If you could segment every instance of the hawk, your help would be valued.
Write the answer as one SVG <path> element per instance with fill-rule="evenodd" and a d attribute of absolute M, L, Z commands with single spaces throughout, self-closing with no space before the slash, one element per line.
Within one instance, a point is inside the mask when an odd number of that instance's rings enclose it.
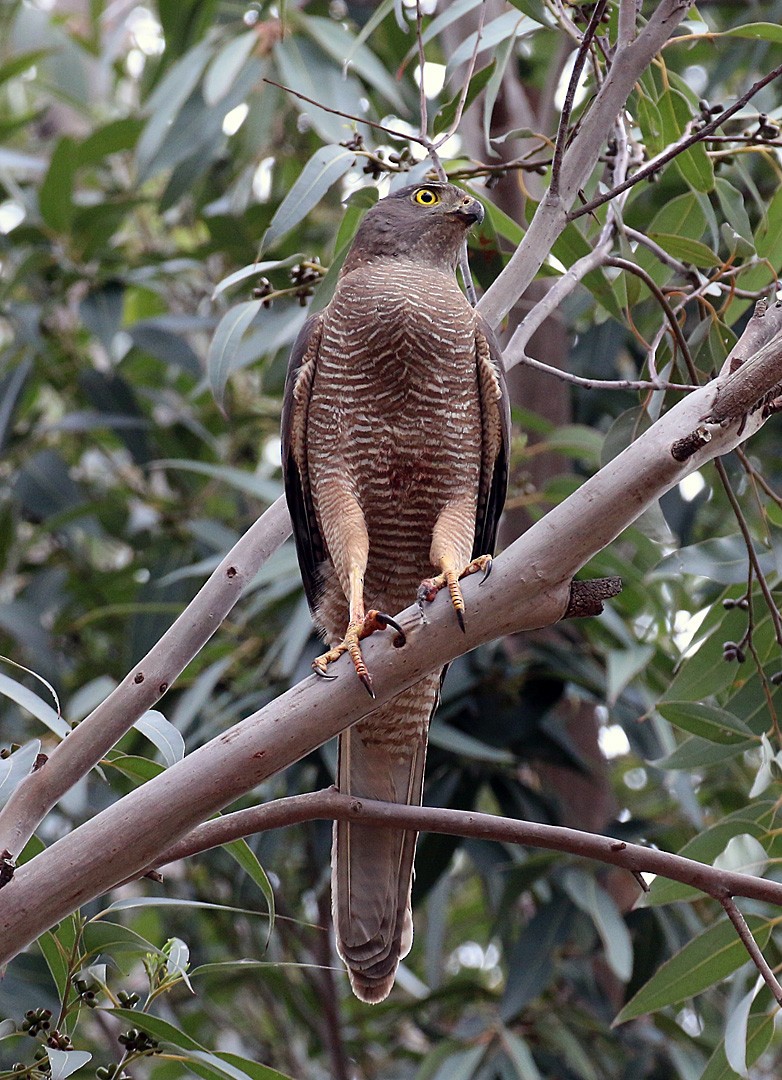
<path fill-rule="evenodd" d="M 509 413 L 500 350 L 492 331 L 460 292 L 454 271 L 468 228 L 483 218 L 481 202 L 449 183 L 428 183 L 402 188 L 377 203 L 366 213 L 344 262 L 332 300 L 304 324 L 291 352 L 281 427 L 285 488 L 305 591 L 314 617 L 331 648 L 312 665 L 320 675 L 345 651 L 370 694 L 373 686 L 359 646 L 364 637 L 389 625 L 402 632 L 390 615 L 406 607 L 416 595 L 421 606 L 447 587 L 459 624 L 464 628 L 464 605 L 459 578 L 479 570 L 488 573 L 507 484 Z M 337 822 L 334 831 L 332 892 L 337 948 L 348 969 L 353 990 L 365 1002 L 381 1002 L 391 990 L 398 964 L 412 946 L 411 889 L 416 833 Z M 344 793 L 382 801 L 421 804 L 428 726 L 438 701 L 442 672 L 434 672 L 372 712 L 339 737 L 338 788 Z"/>

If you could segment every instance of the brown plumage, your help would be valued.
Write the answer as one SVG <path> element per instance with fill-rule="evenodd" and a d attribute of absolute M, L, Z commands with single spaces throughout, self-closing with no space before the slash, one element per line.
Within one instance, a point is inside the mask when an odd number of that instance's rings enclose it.
<path fill-rule="evenodd" d="M 313 665 L 319 672 L 346 650 L 371 693 L 371 680 L 360 653 L 359 640 L 384 623 L 376 612 L 396 613 L 410 604 L 426 578 L 420 596 L 429 600 L 438 588 L 448 585 L 460 620 L 464 610 L 457 578 L 473 559 L 492 552 L 506 487 L 509 416 L 499 350 L 491 330 L 463 297 L 455 279 L 455 261 L 468 227 L 484 215 L 479 202 L 450 184 L 426 184 L 396 191 L 367 212 L 346 259 L 332 301 L 304 325 L 291 355 L 283 416 L 283 456 L 286 490 L 306 593 L 315 618 L 332 648 Z M 416 836 L 410 832 L 339 823 L 335 826 L 332 888 L 337 947 L 348 968 L 354 992 L 366 1002 L 380 1001 L 389 994 L 400 958 L 408 953 L 412 939 L 410 896 Z M 338 777 L 339 790 L 361 797 L 416 804 L 421 802 L 428 727 L 439 696 L 440 672 L 429 676 L 368 715 L 340 737 Z"/>

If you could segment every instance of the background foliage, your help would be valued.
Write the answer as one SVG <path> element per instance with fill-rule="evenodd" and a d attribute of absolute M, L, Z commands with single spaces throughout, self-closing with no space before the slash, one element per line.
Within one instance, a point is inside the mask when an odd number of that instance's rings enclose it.
<path fill-rule="evenodd" d="M 36 681 L 5 665 L 0 676 L 4 795 L 50 743 L 88 712 L 158 638 L 246 526 L 280 493 L 278 426 L 287 350 L 310 306 L 324 304 L 349 239 L 375 191 L 425 175 L 417 146 L 326 112 L 262 80 L 282 83 L 333 108 L 416 133 L 418 123 L 414 15 L 404 4 L 314 3 L 269 6 L 226 0 L 159 0 L 156 4 L 7 2 L 0 13 L 0 478 L 0 650 L 51 681 L 63 702 L 63 722 Z M 328 944 L 330 827 L 313 824 L 212 853 L 168 872 L 165 885 L 131 885 L 68 920 L 10 968 L 0 987 L 0 1070 L 22 1062 L 21 1075 L 108 1075 L 122 1061 L 138 1076 L 244 1076 L 446 1078 L 725 1078 L 774 1076 L 779 1047 L 770 1000 L 717 907 L 683 887 L 658 880 L 642 905 L 630 875 L 498 844 L 431 836 L 420 841 L 415 892 L 416 942 L 389 1001 L 370 1010 L 352 998 Z M 604 617 L 578 629 L 485 648 L 453 664 L 432 733 L 426 802 L 557 823 L 573 815 L 572 790 L 604 807 L 605 832 L 779 875 L 779 642 L 748 567 L 744 541 L 714 473 L 680 487 L 588 566 L 590 575 L 622 575 L 625 589 Z M 657 253 L 622 235 L 623 254 L 670 291 L 699 371 L 718 369 L 752 305 L 752 293 L 772 285 L 782 262 L 778 91 L 772 83 L 726 129 L 733 139 L 696 147 L 631 192 L 623 219 L 655 241 Z M 306 673 L 315 647 L 290 543 L 268 562 L 229 619 L 161 704 L 45 822 L 26 857 L 137 784 L 267 701 Z M 488 287 L 522 232 L 502 203 L 530 219 L 542 176 L 500 166 L 495 138 L 513 131 L 545 175 L 552 145 L 494 108 L 514 80 L 555 115 L 569 48 L 558 3 L 523 0 L 490 8 L 472 91 L 485 90 L 469 114 L 480 135 L 444 146 L 445 167 L 487 197 L 487 220 L 471 252 L 478 286 Z M 651 157 L 782 60 L 782 3 L 704 3 L 638 85 L 627 107 L 636 138 Z M 566 495 L 664 408 L 663 394 L 573 389 L 568 427 L 519 403 L 510 506 L 533 517 Z M 657 370 L 677 372 L 656 299 L 635 275 L 609 268 L 591 273 L 562 313 L 572 344 L 567 367 L 599 379 L 646 376 L 646 343 L 657 340 Z M 771 587 L 780 571 L 780 465 L 778 424 L 771 423 L 750 445 L 752 473 L 732 456 L 726 463 Z M 458 71 L 471 52 L 471 0 L 460 0 L 425 21 L 428 77 L 447 79 L 428 104 L 438 133 L 453 120 Z M 329 784 L 336 755 L 329 745 L 255 793 L 258 800 Z M 587 215 L 567 228 L 542 274 L 557 276 L 593 244 L 601 222 Z M 779 913 L 755 906 L 753 928 L 773 967 L 782 964 Z M 586 712 L 596 720 L 602 757 L 588 751 L 565 721 Z M 556 465 L 541 484 L 533 466 L 545 450 Z M 707 275 L 715 282 L 696 305 L 685 294 Z"/>

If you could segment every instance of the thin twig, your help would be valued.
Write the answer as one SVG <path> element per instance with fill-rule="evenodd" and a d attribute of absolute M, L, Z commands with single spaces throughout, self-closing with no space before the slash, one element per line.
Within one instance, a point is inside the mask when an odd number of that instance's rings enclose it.
<path fill-rule="evenodd" d="M 745 542 L 747 553 L 774 625 L 776 642 L 782 647 L 782 618 L 759 562 L 744 514 L 732 488 L 723 463 L 720 458 L 714 458 L 714 466 L 719 476 Z"/>
<path fill-rule="evenodd" d="M 426 147 L 428 141 L 408 132 L 402 132 L 372 120 L 339 110 L 328 106 L 268 77 L 264 77 L 262 81 L 286 92 L 321 109 L 322 111 L 348 119 L 356 123 L 366 125 L 374 129 L 382 131 L 392 137 L 414 142 Z"/>
<path fill-rule="evenodd" d="M 782 987 L 765 959 L 752 934 L 742 913 L 731 896 L 721 897 L 721 903 L 754 964 L 766 983 L 778 1004 L 782 1005 Z"/>
<path fill-rule="evenodd" d="M 562 160 L 567 139 L 570 119 L 572 112 L 574 99 L 585 61 L 604 11 L 607 5 L 607 0 L 598 0 L 594 7 L 578 48 L 562 108 L 553 157 L 550 185 L 551 196 L 558 196 Z"/>
<path fill-rule="evenodd" d="M 589 389 L 624 390 L 639 391 L 671 391 L 688 392 L 698 389 L 697 385 L 669 382 L 661 380 L 630 380 L 626 379 L 608 380 L 593 379 L 579 376 L 539 361 L 522 352 L 514 356 L 513 363 L 506 368 L 507 371 L 518 363 L 544 372 L 567 382 Z"/>
<path fill-rule="evenodd" d="M 703 127 L 656 157 L 632 176 L 609 191 L 597 196 L 568 214 L 568 220 L 572 221 L 591 212 L 654 173 L 685 150 L 705 139 L 727 120 L 736 113 L 759 91 L 782 74 L 782 64 L 756 82 L 732 105 Z"/>
<path fill-rule="evenodd" d="M 757 470 L 748 457 L 742 447 L 737 447 L 736 450 L 737 455 L 747 473 L 752 479 L 776 505 L 782 508 L 782 497 L 771 486 L 759 470 Z"/>
<path fill-rule="evenodd" d="M 646 271 L 635 263 L 619 257 L 610 257 L 605 260 L 605 265 L 617 267 L 631 273 L 640 278 L 655 297 L 665 313 L 674 338 L 682 353 L 691 379 L 694 384 L 698 384 L 698 373 L 691 355 L 688 344 L 683 334 L 675 314 L 664 294 Z"/>

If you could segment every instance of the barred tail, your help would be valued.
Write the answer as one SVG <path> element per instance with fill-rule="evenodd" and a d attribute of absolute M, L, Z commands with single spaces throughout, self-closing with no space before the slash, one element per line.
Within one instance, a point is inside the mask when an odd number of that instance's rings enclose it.
<path fill-rule="evenodd" d="M 412 945 L 413 931 L 410 898 L 417 833 L 346 822 L 335 822 L 332 861 L 332 895 L 337 948 L 348 969 L 352 988 L 361 1000 L 371 1003 L 382 1001 L 391 990 L 400 959 L 407 955 Z M 417 805 L 421 804 L 428 726 L 439 696 L 440 675 L 432 675 L 411 687 L 340 735 L 338 782 L 340 791 L 359 797 Z"/>

